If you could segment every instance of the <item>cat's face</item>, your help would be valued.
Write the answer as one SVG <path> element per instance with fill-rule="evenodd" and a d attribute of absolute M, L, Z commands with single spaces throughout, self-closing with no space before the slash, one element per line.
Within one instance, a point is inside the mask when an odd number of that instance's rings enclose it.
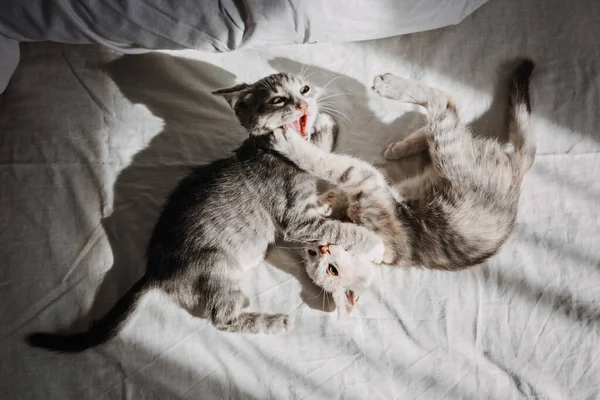
<path fill-rule="evenodd" d="M 266 77 L 253 84 L 241 84 L 233 87 L 212 92 L 216 95 L 223 96 L 234 110 L 240 122 L 248 131 L 252 135 L 262 135 L 270 133 L 275 129 L 283 126 L 293 129 L 305 138 L 309 139 L 318 111 L 317 98 L 317 88 L 295 75 L 284 73 L 278 73 Z"/>
<path fill-rule="evenodd" d="M 307 273 L 315 284 L 331 294 L 335 302 L 338 313 L 338 317 L 341 321 L 351 312 L 361 293 L 370 285 L 374 271 L 374 265 L 370 262 L 346 251 L 339 246 L 334 245 L 316 246 L 317 245 L 304 248 L 302 254 Z"/>

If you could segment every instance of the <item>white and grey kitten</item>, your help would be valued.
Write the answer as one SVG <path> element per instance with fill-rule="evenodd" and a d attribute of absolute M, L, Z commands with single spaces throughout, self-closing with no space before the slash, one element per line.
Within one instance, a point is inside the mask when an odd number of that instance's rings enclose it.
<path fill-rule="evenodd" d="M 350 156 L 324 153 L 296 135 L 277 131 L 274 148 L 308 173 L 337 185 L 339 189 L 326 193 L 321 199 L 321 211 L 325 214 L 336 213 L 370 229 L 382 237 L 385 244 L 384 263 L 396 266 L 419 266 L 432 269 L 457 270 L 480 264 L 498 252 L 512 230 L 516 217 L 522 179 L 534 161 L 536 149 L 534 138 L 529 128 L 530 105 L 529 79 L 535 65 L 528 59 L 515 70 L 512 76 L 507 123 L 510 144 L 502 145 L 498 141 L 474 136 L 458 115 L 455 107 L 448 97 L 439 91 L 390 74 L 374 78 L 373 89 L 382 96 L 420 105 L 427 111 L 427 123 L 403 140 L 386 147 L 384 156 L 388 159 L 397 159 L 424 151 L 428 152 L 432 163 L 418 176 L 394 186 L 389 185 L 382 173 L 370 164 Z M 331 246 L 328 250 L 316 251 L 314 247 L 307 248 L 304 253 L 308 270 L 315 276 L 330 275 L 326 288 L 319 279 L 314 282 L 328 290 L 347 295 L 336 297 L 347 302 L 335 305 L 344 312 L 355 303 L 356 290 L 365 286 L 364 269 L 372 269 L 372 264 L 362 259 L 355 260 L 342 249 Z M 357 282 L 348 282 L 353 275 Z"/>
<path fill-rule="evenodd" d="M 298 168 L 271 148 L 272 130 L 281 126 L 293 127 L 307 140 L 311 139 L 324 153 L 330 151 L 335 139 L 336 127 L 330 116 L 318 113 L 316 89 L 299 77 L 282 73 L 269 76 L 253 84 L 243 84 L 213 93 L 225 98 L 234 110 L 238 119 L 250 134 L 249 138 L 228 158 L 195 168 L 182 180 L 169 197 L 155 227 L 147 251 L 147 272 L 113 308 L 87 331 L 69 335 L 35 333 L 26 337 L 30 345 L 63 352 L 76 352 L 103 343 L 118 332 L 136 308 L 142 295 L 152 289 L 161 291 L 188 310 L 204 304 L 205 316 L 219 329 L 232 332 L 277 333 L 289 330 L 291 318 L 283 314 L 267 314 L 243 311 L 246 298 L 241 289 L 239 274 L 244 270 L 261 262 L 277 235 L 303 243 L 334 242 L 347 250 L 369 253 L 372 259 L 380 261 L 383 255 L 383 244 L 379 237 L 364 227 L 324 218 L 317 210 L 316 179 Z"/>

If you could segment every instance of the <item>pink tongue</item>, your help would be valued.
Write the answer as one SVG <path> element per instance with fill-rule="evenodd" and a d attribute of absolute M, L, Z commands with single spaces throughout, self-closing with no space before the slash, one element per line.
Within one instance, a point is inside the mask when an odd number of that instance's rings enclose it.
<path fill-rule="evenodd" d="M 303 115 L 303 116 L 299 118 L 300 119 L 293 122 L 294 123 L 287 124 L 288 128 L 290 128 L 294 130 L 303 137 L 307 139 L 307 134 L 306 132 L 307 128 L 306 126 L 308 117 L 307 115 Z"/>
<path fill-rule="evenodd" d="M 301 130 L 301 135 L 303 136 L 307 136 L 307 131 L 306 133 L 307 125 L 306 127 L 307 123 L 308 115 L 304 114 L 299 120 L 299 122 Z"/>
<path fill-rule="evenodd" d="M 293 122 L 293 127 L 295 131 L 302 135 L 302 131 L 300 123 L 300 120 L 297 120 Z"/>

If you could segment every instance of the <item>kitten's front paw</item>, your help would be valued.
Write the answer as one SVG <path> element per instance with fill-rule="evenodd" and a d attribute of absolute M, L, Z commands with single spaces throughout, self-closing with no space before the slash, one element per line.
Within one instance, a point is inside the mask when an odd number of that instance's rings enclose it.
<path fill-rule="evenodd" d="M 407 81 L 403 78 L 402 78 L 390 73 L 385 74 L 376 76 L 373 81 L 372 89 L 381 96 L 389 98 L 398 98 L 399 96 L 404 90 Z"/>
<path fill-rule="evenodd" d="M 272 135 L 273 135 L 271 142 L 271 148 L 281 154 L 286 155 L 291 154 L 292 146 L 291 141 L 290 143 L 289 137 L 295 134 L 294 132 L 287 132 L 285 128 L 278 128 L 273 131 Z"/>
<path fill-rule="evenodd" d="M 281 334 L 286 332 L 292 329 L 294 320 L 291 316 L 284 314 L 273 314 L 268 317 L 267 321 L 267 325 L 264 333 L 269 334 Z"/>
<path fill-rule="evenodd" d="M 273 137 L 272 143 L 278 143 L 287 141 L 286 137 L 287 129 L 285 127 L 281 127 L 274 129 L 272 133 Z"/>
<path fill-rule="evenodd" d="M 317 203 L 317 212 L 321 215 L 325 217 L 327 217 L 331 216 L 333 210 L 332 205 L 328 202 L 323 200 L 319 200 Z"/>
<path fill-rule="evenodd" d="M 322 216 L 328 217 L 332 215 L 336 206 L 339 201 L 338 197 L 339 197 L 337 192 L 335 189 L 327 192 L 319 196 L 317 203 L 317 210 Z"/>

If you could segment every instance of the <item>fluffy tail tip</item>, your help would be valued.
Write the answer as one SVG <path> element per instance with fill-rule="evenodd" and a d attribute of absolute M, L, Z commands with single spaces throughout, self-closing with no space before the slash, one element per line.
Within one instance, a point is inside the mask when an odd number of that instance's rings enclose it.
<path fill-rule="evenodd" d="M 25 336 L 25 340 L 28 345 L 33 347 L 44 348 L 50 349 L 55 347 L 56 343 L 55 336 L 53 335 L 42 333 L 30 333 Z"/>
<path fill-rule="evenodd" d="M 515 81 L 528 81 L 535 67 L 535 63 L 530 59 L 523 59 L 519 64 L 516 69 L 514 73 Z"/>
<path fill-rule="evenodd" d="M 530 77 L 535 67 L 535 63 L 530 59 L 524 59 L 519 64 L 514 71 L 512 79 L 512 93 L 515 101 L 519 102 L 523 101 L 526 105 L 528 113 L 531 113 L 531 107 L 529 93 L 529 83 Z"/>
<path fill-rule="evenodd" d="M 60 335 L 45 333 L 41 333 L 31 333 L 26 335 L 25 338 L 26 343 L 30 346 L 58 352 L 78 352 L 84 350 L 80 346 L 76 346 L 74 340 L 73 342 L 66 338 Z"/>

